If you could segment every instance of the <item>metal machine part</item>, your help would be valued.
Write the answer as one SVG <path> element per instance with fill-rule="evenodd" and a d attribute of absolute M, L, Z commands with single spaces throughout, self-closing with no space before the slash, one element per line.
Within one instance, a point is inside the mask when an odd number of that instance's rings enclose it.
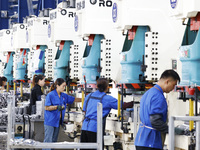
<path fill-rule="evenodd" d="M 1 108 L 6 108 L 7 106 L 7 98 L 8 94 L 6 93 L 0 93 L 0 108 L 3 109 Z"/>
<path fill-rule="evenodd" d="M 179 125 L 175 127 L 175 134 L 180 135 L 185 135 L 189 136 L 190 135 L 189 126 L 188 124 L 181 124 L 183 125 Z"/>

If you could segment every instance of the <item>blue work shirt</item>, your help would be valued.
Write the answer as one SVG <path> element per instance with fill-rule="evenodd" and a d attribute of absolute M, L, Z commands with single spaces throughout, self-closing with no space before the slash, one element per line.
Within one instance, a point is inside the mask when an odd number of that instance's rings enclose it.
<path fill-rule="evenodd" d="M 63 111 L 62 109 L 62 119 L 61 123 L 63 122 L 65 114 L 66 108 L 66 104 L 72 104 L 74 101 L 75 97 L 70 96 L 65 93 L 61 93 L 59 98 L 57 91 L 55 90 L 54 90 L 49 93 L 48 94 L 46 98 L 45 105 L 46 106 L 54 106 L 63 105 L 63 103 L 65 107 Z M 57 110 L 50 111 L 46 110 L 45 109 L 44 116 L 44 125 L 52 126 L 55 127 L 59 127 L 61 111 Z"/>
<path fill-rule="evenodd" d="M 88 101 L 87 109 L 85 117 L 86 118 L 90 118 L 90 120 L 86 119 L 84 119 L 82 126 L 82 130 L 94 132 L 97 132 L 97 105 L 100 100 L 96 99 L 90 98 L 89 103 Z M 109 113 L 112 108 L 115 109 L 119 108 L 118 107 L 118 100 L 115 98 L 109 95 L 105 95 L 102 100 L 103 112 L 103 117 L 106 117 Z M 92 94 L 92 97 L 96 97 L 101 98 L 105 93 L 98 90 L 97 91 L 86 96 L 83 107 L 83 111 L 85 111 L 86 109 L 86 104 L 91 94 Z"/>
<path fill-rule="evenodd" d="M 158 114 L 162 115 L 162 119 L 165 123 L 166 122 L 167 116 L 167 103 L 165 98 L 163 94 L 163 91 L 159 85 L 155 85 L 155 86 L 147 91 L 142 97 L 140 103 L 140 118 L 141 122 L 137 135 L 135 139 L 135 145 L 138 146 L 154 148 L 160 149 L 164 148 L 162 146 L 161 132 L 156 130 L 157 129 L 153 129 L 150 120 L 150 115 L 157 114 Z"/>

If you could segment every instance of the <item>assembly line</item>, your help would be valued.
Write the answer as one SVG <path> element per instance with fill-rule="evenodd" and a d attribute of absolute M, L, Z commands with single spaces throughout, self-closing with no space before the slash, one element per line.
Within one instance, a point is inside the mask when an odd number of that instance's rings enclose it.
<path fill-rule="evenodd" d="M 8 29 L 0 29 L 0 150 L 23 149 L 42 149 L 46 150 L 57 149 L 138 150 L 200 150 L 200 120 L 199 115 L 200 76 L 199 67 L 200 55 L 199 49 L 200 5 L 199 0 L 153 0 L 63 0 L 57 3 L 55 8 L 50 8 L 50 3 L 55 3 L 55 0 L 41 0 L 42 8 L 37 16 L 32 14 L 29 7 L 29 14 L 23 18 L 23 22 L 18 22 L 10 25 Z M 27 0 L 27 7 L 30 6 Z M 49 3 L 48 7 L 43 6 Z"/>

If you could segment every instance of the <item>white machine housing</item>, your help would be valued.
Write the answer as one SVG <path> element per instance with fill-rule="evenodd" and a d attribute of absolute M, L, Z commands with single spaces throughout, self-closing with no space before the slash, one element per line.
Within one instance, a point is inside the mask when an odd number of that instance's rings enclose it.
<path fill-rule="evenodd" d="M 116 5 L 117 9 L 113 10 L 115 22 L 114 27 L 119 30 L 124 31 L 131 29 L 132 26 L 149 26 L 150 31 L 146 33 L 145 44 L 145 64 L 147 67 L 145 73 L 146 79 L 152 81 L 159 79 L 160 75 L 166 68 L 178 70 L 174 65 L 173 67 L 174 61 L 177 62 L 178 54 L 177 50 L 181 43 L 181 39 L 178 37 L 183 37 L 185 26 L 181 26 L 181 20 L 177 20 L 173 17 L 170 16 L 169 11 L 169 1 L 161 1 L 157 0 L 152 3 L 152 1 L 142 0 L 139 1 L 135 0 L 113 0 Z"/>
<path fill-rule="evenodd" d="M 170 3 L 170 5 L 171 15 L 177 17 L 179 19 L 184 19 L 194 17 L 196 16 L 199 11 L 200 13 L 200 1 L 198 0 L 171 0 Z"/>
<path fill-rule="evenodd" d="M 77 30 L 77 35 L 84 38 L 89 36 L 91 34 L 99 34 L 104 35 L 105 40 L 104 38 L 101 42 L 101 65 L 102 69 L 101 73 L 101 77 L 103 77 L 114 80 L 116 84 L 120 81 L 121 77 L 121 73 L 120 56 L 119 54 L 124 41 L 126 37 L 121 34 L 123 33 L 118 31 L 113 28 L 112 17 L 112 1 L 103 2 L 99 0 L 95 1 L 96 3 L 93 4 L 93 1 L 77 0 L 76 4 L 77 8 L 77 15 L 75 19 L 75 30 Z"/>
<path fill-rule="evenodd" d="M 11 44 L 12 39 L 11 41 L 11 39 L 13 30 L 11 29 L 2 29 L 4 30 L 0 30 L 0 39 L 1 37 L 0 42 L 1 40 L 0 47 L 0 51 L 4 53 L 9 52 L 14 52 L 14 50 Z"/>
<path fill-rule="evenodd" d="M 60 44 L 60 41 L 64 41 L 68 40 L 76 39 L 75 32 L 73 27 L 74 23 L 74 18 L 76 14 L 76 9 L 74 8 L 62 8 L 62 3 L 60 3 L 57 7 L 57 8 L 50 11 L 50 22 L 48 26 L 48 37 L 50 40 L 50 41 L 55 43 L 56 44 Z"/>
<path fill-rule="evenodd" d="M 16 50 L 20 50 L 22 48 L 28 48 L 28 46 L 26 42 L 26 34 L 27 24 L 23 24 L 19 23 L 18 24 L 14 24 L 13 26 L 13 30 L 12 41 L 11 43 L 14 49 Z"/>
<path fill-rule="evenodd" d="M 47 45 L 49 44 L 47 30 L 49 22 L 49 18 L 47 17 L 39 17 L 33 16 L 35 17 L 28 18 L 27 22 L 28 26 L 26 36 L 26 41 L 28 44 L 29 49 L 34 48 L 38 45 Z"/>
<path fill-rule="evenodd" d="M 108 5 L 109 6 L 101 5 L 101 0 L 96 0 L 95 2 L 97 3 L 92 4 L 92 1 L 78 0 L 77 0 L 76 4 L 77 8 L 77 14 L 78 20 L 74 20 L 77 21 L 75 24 L 77 28 L 77 34 L 82 37 L 86 37 L 90 35 L 91 34 L 105 34 L 106 37 L 106 32 L 111 32 L 110 30 L 112 27 L 112 21 L 110 17 L 112 17 L 112 1 L 109 2 Z"/>
<path fill-rule="evenodd" d="M 15 52 L 15 50 L 13 48 L 11 42 L 12 44 L 12 35 L 13 29 L 2 29 L 4 30 L 0 30 L 0 51 L 1 59 L 2 63 L 1 61 L 0 66 L 1 71 L 0 74 L 3 75 L 3 72 L 7 58 L 8 51 L 9 52 Z"/>
<path fill-rule="evenodd" d="M 86 41 L 84 41 L 80 38 L 75 35 L 75 31 L 73 27 L 74 23 L 74 19 L 76 12 L 75 13 L 76 9 L 74 8 L 62 8 L 62 3 L 60 3 L 57 7 L 57 8 L 50 11 L 50 22 L 48 28 L 48 36 L 51 42 L 55 43 L 56 46 L 59 46 L 61 41 L 73 41 L 73 45 L 71 45 L 70 52 L 70 62 L 71 69 L 70 73 L 71 79 L 77 78 L 80 79 L 82 75 L 82 71 L 80 63 L 80 59 L 82 58 L 85 46 L 86 46 Z"/>

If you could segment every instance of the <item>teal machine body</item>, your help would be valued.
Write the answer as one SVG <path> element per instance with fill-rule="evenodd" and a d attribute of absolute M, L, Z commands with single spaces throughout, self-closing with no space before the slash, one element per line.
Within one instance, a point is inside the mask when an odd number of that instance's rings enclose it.
<path fill-rule="evenodd" d="M 128 32 L 126 36 L 126 37 L 121 54 L 121 59 L 122 73 L 122 77 L 120 83 L 141 83 L 143 82 L 142 79 L 144 77 L 144 73 L 141 69 L 141 65 L 144 64 L 145 46 L 145 32 L 149 31 L 149 28 L 146 26 L 138 26 L 136 32 L 135 36 L 133 40 L 129 40 L 128 37 Z"/>
<path fill-rule="evenodd" d="M 6 62 L 3 72 L 3 75 L 7 78 L 7 82 L 9 82 L 9 85 L 13 85 L 13 58 L 14 52 L 8 52 L 7 60 L 7 64 Z"/>
<path fill-rule="evenodd" d="M 182 42 L 182 46 L 180 47 L 179 52 L 180 60 L 182 64 L 182 77 L 180 85 L 186 85 L 184 86 L 195 85 L 200 85 L 200 49 L 199 51 L 200 43 L 200 32 L 195 32 L 190 30 L 190 26 L 187 26 L 184 37 Z M 190 24 L 190 19 L 189 22 L 188 24 Z"/>
<path fill-rule="evenodd" d="M 29 49 L 22 49 L 22 50 L 19 57 L 17 64 L 16 71 L 16 75 L 15 80 L 27 80 L 28 76 L 27 78 L 27 60 L 28 62 L 27 58 L 28 59 L 27 55 L 28 57 L 27 53 L 29 52 Z"/>
<path fill-rule="evenodd" d="M 47 46 L 43 45 L 41 45 L 37 48 L 41 50 L 40 53 L 39 58 L 38 69 L 34 71 L 34 74 L 32 75 L 36 74 L 40 74 L 44 75 L 45 69 L 45 49 L 47 49 Z"/>
<path fill-rule="evenodd" d="M 62 50 L 58 48 L 55 59 L 54 74 L 54 81 L 58 78 L 68 79 L 66 78 L 69 77 L 70 69 L 70 45 L 74 43 L 71 41 L 65 41 Z"/>
<path fill-rule="evenodd" d="M 87 44 L 84 52 L 82 68 L 82 73 L 84 79 L 84 75 L 88 84 L 96 84 L 96 79 L 101 76 L 100 75 L 101 70 L 100 63 L 101 55 L 100 57 L 101 49 L 101 40 L 105 37 L 102 35 L 95 35 L 94 40 L 91 46 L 88 45 L 88 42 Z M 82 82 L 83 84 L 83 81 Z"/>

